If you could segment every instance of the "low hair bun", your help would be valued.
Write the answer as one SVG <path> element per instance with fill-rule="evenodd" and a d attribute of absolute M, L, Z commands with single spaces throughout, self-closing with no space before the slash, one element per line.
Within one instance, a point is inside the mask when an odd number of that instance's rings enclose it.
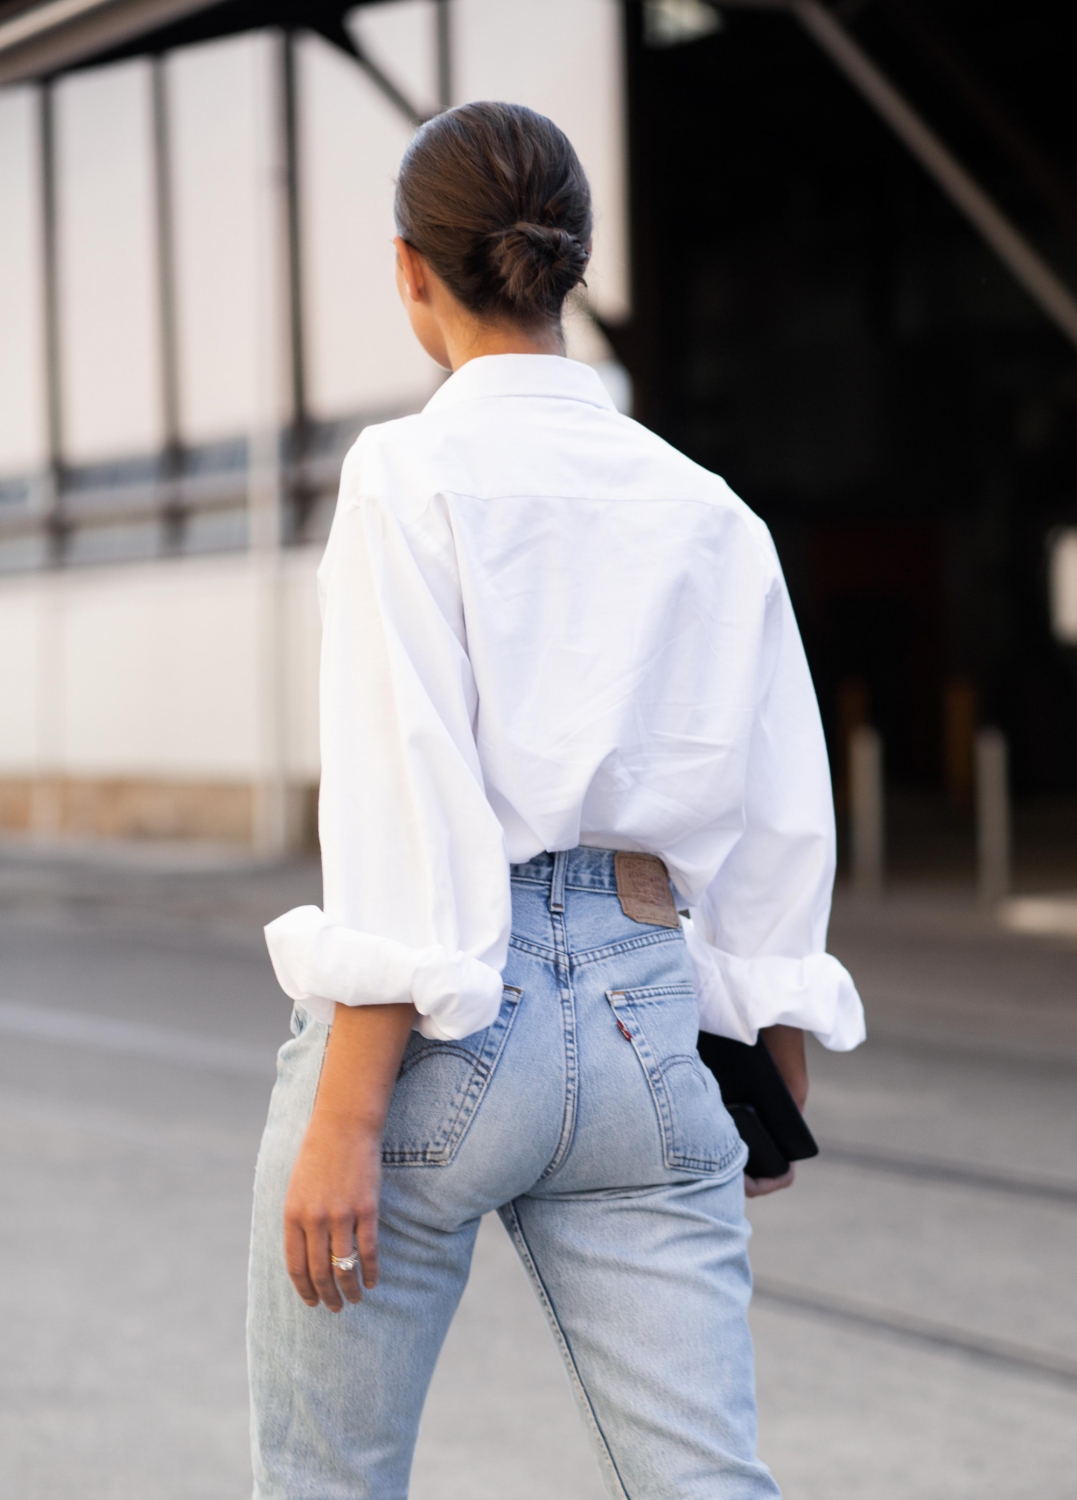
<path fill-rule="evenodd" d="M 520 221 L 488 236 L 491 266 L 501 282 L 506 300 L 518 308 L 547 308 L 549 316 L 556 318 L 568 293 L 582 282 L 589 258 L 586 246 L 565 229 L 526 221 Z"/>
<path fill-rule="evenodd" d="M 588 261 L 593 222 L 589 185 L 572 144 L 553 121 L 524 106 L 480 101 L 447 110 L 420 127 L 404 156 L 396 184 L 395 215 L 399 235 L 424 256 L 455 297 L 470 311 L 482 317 L 507 319 L 523 326 L 558 324 L 566 295 L 583 280 Z"/>

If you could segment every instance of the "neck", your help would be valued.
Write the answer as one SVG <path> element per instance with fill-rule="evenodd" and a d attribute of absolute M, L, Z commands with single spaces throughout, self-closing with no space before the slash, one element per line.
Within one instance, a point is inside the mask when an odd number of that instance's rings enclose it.
<path fill-rule="evenodd" d="M 524 329 L 508 324 L 486 324 L 470 319 L 466 323 L 450 330 L 445 328 L 445 344 L 452 372 L 476 357 L 501 354 L 536 354 L 564 356 L 565 352 L 563 336 L 559 323 L 537 329 Z"/>

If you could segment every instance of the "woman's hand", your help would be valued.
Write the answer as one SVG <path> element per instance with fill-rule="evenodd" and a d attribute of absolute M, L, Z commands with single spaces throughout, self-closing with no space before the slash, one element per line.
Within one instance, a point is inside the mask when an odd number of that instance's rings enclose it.
<path fill-rule="evenodd" d="M 354 1304 L 362 1300 L 362 1287 L 373 1288 L 377 1281 L 378 1216 L 381 1176 L 381 1132 L 349 1118 L 314 1112 L 291 1176 L 284 1212 L 286 1265 L 298 1293 L 307 1306 L 316 1307 L 321 1300 L 331 1311 L 341 1311 L 344 1299 Z M 346 1271 L 332 1267 L 330 1255 L 346 1260 L 358 1248 L 360 1268 Z"/>
<path fill-rule="evenodd" d="M 798 1108 L 803 1111 L 807 1100 L 809 1084 L 806 1061 L 803 1029 L 778 1025 L 762 1029 L 760 1033 Z M 748 1198 L 763 1196 L 791 1186 L 795 1180 L 795 1167 L 791 1165 L 788 1172 L 777 1178 L 752 1178 L 745 1175 L 745 1193 Z"/>
<path fill-rule="evenodd" d="M 769 1194 L 791 1186 L 795 1180 L 795 1166 L 790 1165 L 788 1172 L 777 1178 L 753 1178 L 745 1174 L 744 1181 L 745 1195 L 748 1199 Z"/>
<path fill-rule="evenodd" d="M 300 1297 L 309 1307 L 325 1306 L 335 1312 L 362 1299 L 362 1288 L 374 1288 L 378 1277 L 378 1219 L 381 1179 L 381 1136 L 392 1090 L 415 1015 L 412 1005 L 338 1006 L 326 1050 L 315 1106 L 291 1176 L 284 1211 L 285 1258 L 288 1272 Z M 346 1271 L 332 1266 L 330 1256 L 343 1260 L 359 1252 L 359 1267 Z"/>

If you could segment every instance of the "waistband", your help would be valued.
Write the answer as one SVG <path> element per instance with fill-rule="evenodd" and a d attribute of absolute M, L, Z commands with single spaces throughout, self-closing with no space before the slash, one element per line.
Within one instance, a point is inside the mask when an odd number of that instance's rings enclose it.
<path fill-rule="evenodd" d="M 616 850 L 578 846 L 573 849 L 554 854 L 549 852 L 540 853 L 527 862 L 510 866 L 510 876 L 512 880 L 548 886 L 552 885 L 556 875 L 565 887 L 617 894 L 617 884 L 614 864 Z"/>

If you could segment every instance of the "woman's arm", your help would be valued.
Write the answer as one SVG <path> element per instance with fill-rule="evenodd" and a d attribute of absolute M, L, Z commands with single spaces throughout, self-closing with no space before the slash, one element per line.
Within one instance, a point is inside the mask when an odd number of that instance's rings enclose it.
<path fill-rule="evenodd" d="M 393 506 L 364 492 L 359 467 L 374 470 L 367 479 L 391 489 L 378 463 L 359 465 L 357 454 L 377 428 L 367 427 L 345 465 L 341 499 L 319 578 L 323 615 L 320 685 L 321 767 L 318 811 L 325 909 L 304 905 L 276 919 L 265 931 L 274 968 L 283 990 L 324 1022 L 332 1019 L 334 1002 L 359 1006 L 415 1002 L 426 1038 L 452 1040 L 488 1027 L 498 1014 L 511 925 L 510 883 L 501 824 L 488 801 L 474 733 L 479 698 L 464 644 L 458 582 L 444 572 L 453 551 L 452 533 L 432 515 L 427 528 L 405 529 Z M 442 572 L 428 579 L 416 556 L 435 554 Z"/>
<path fill-rule="evenodd" d="M 363 1298 L 358 1270 L 334 1272 L 329 1255 L 346 1259 L 358 1245 L 364 1287 L 372 1288 L 378 1279 L 377 1244 L 381 1172 L 381 1137 L 392 1091 L 416 1013 L 413 1004 L 348 1006 L 337 1003 L 312 1116 L 291 1176 L 284 1212 L 285 1253 L 288 1272 L 302 1300 L 311 1308 L 321 1303 L 339 1313 L 344 1301 L 358 1302 Z"/>
<path fill-rule="evenodd" d="M 340 502 L 319 576 L 323 623 L 320 684 L 321 758 L 319 817 L 325 911 L 303 906 L 269 924 L 267 939 L 276 974 L 287 994 L 333 1025 L 313 1114 L 293 1172 L 285 1214 L 285 1261 L 298 1293 L 310 1305 L 339 1309 L 375 1283 L 382 1127 L 409 1030 L 419 1017 L 424 1037 L 454 1039 L 482 1030 L 498 1016 L 511 921 L 510 889 L 502 826 L 488 801 L 474 733 L 477 691 L 467 651 L 451 527 L 436 506 L 417 514 L 413 489 L 396 505 L 392 445 L 407 439 L 370 425 L 343 465 Z M 334 1274 L 329 1255 L 348 1258 L 357 1239 L 362 1272 Z"/>
<path fill-rule="evenodd" d="M 805 1033 L 801 1028 L 785 1025 L 775 1025 L 761 1028 L 760 1034 L 799 1110 L 803 1112 L 807 1100 L 809 1085 L 805 1049 Z"/>
<path fill-rule="evenodd" d="M 773 1058 L 798 1108 L 803 1111 L 807 1098 L 809 1085 L 806 1060 L 804 1030 L 782 1024 L 760 1029 L 760 1034 Z M 745 1177 L 746 1197 L 762 1196 L 792 1185 L 795 1179 L 795 1166 L 790 1166 L 789 1171 L 780 1178 L 760 1179 Z"/>

